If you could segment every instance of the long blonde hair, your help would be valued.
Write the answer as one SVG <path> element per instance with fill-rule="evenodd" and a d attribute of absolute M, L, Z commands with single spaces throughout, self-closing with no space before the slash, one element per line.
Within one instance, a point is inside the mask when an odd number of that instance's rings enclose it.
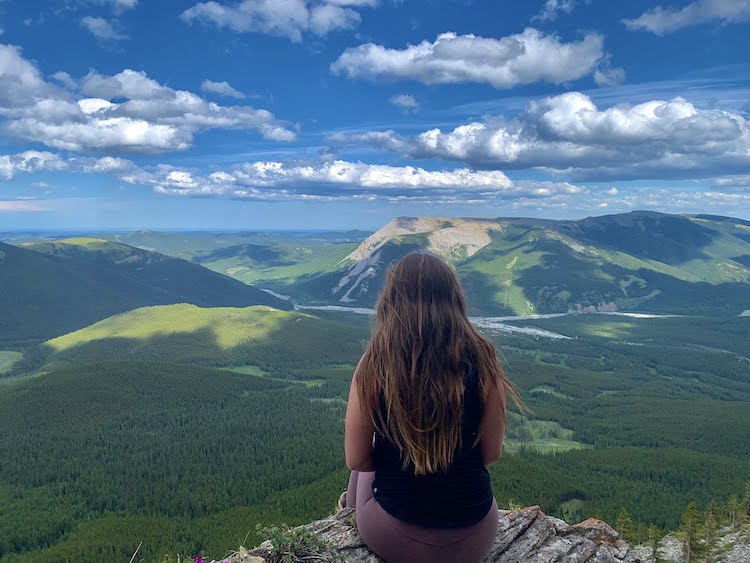
<path fill-rule="evenodd" d="M 364 416 L 372 421 L 375 431 L 389 440 L 401 451 L 404 470 L 412 463 L 415 475 L 425 475 L 447 470 L 461 446 L 464 382 L 466 371 L 473 369 L 478 372 L 482 410 L 481 426 L 484 422 L 484 390 L 494 386 L 500 391 L 504 418 L 507 395 L 522 404 L 512 383 L 505 377 L 491 342 L 477 331 L 467 318 L 465 300 L 456 273 L 438 257 L 424 253 L 414 253 L 406 256 L 389 269 L 385 285 L 377 303 L 375 329 L 357 371 L 357 388 Z M 385 404 L 385 416 L 381 408 L 381 397 Z"/>

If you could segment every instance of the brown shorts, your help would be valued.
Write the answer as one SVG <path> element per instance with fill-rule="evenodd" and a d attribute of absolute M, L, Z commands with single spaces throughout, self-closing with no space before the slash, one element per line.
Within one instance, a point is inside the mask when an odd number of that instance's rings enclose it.
<path fill-rule="evenodd" d="M 375 473 L 352 471 L 347 492 L 347 507 L 356 508 L 356 522 L 359 533 L 369 548 L 388 563 L 466 563 L 481 562 L 488 554 L 497 536 L 499 514 L 495 500 L 487 515 L 478 523 L 468 527 L 455 529 L 445 529 L 429 528 L 399 520 L 385 511 L 374 498 L 372 489 Z"/>

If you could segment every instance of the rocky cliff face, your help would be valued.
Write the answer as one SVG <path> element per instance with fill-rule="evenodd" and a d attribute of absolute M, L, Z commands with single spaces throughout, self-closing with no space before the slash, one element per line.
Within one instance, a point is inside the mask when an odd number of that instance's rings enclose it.
<path fill-rule="evenodd" d="M 497 539 L 485 563 L 552 562 L 633 563 L 644 561 L 638 555 L 612 528 L 602 521 L 591 519 L 575 525 L 569 525 L 561 520 L 545 515 L 537 505 L 514 511 L 500 511 L 500 525 Z M 325 540 L 346 563 L 378 563 L 382 561 L 367 548 L 356 530 L 353 509 L 345 509 L 332 516 L 305 526 L 317 538 Z M 243 549 L 228 559 L 228 563 L 262 563 L 268 555 L 267 545 L 255 550 L 249 551 Z"/>

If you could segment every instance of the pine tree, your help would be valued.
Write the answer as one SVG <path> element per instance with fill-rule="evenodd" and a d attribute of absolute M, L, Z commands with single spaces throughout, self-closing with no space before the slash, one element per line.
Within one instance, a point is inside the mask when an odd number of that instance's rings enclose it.
<path fill-rule="evenodd" d="M 634 544 L 635 537 L 632 518 L 623 506 L 618 515 L 615 526 L 618 533 L 622 539 L 630 544 Z"/>
<path fill-rule="evenodd" d="M 713 562 L 713 552 L 716 548 L 718 537 L 718 530 L 721 524 L 721 510 L 717 504 L 712 500 L 706 508 L 704 515 L 704 525 L 703 534 L 705 542 L 702 546 L 706 554 L 706 561 Z"/>
<path fill-rule="evenodd" d="M 697 559 L 703 550 L 700 542 L 701 534 L 699 515 L 695 502 L 691 502 L 681 517 L 681 524 L 679 531 L 683 538 L 683 554 L 685 559 L 685 563 L 691 563 Z"/>
<path fill-rule="evenodd" d="M 750 520 L 750 481 L 746 482 L 745 491 L 743 498 L 741 502 L 741 514 L 740 516 L 743 523 Z"/>
<path fill-rule="evenodd" d="M 732 495 L 729 500 L 727 505 L 727 509 L 728 522 L 731 526 L 735 527 L 740 524 L 741 510 L 741 504 L 736 495 Z"/>
<path fill-rule="evenodd" d="M 661 537 L 659 530 L 654 524 L 648 527 L 647 540 L 648 545 L 652 550 L 652 554 L 651 559 L 652 563 L 659 563 L 661 560 L 658 554 L 659 544 Z"/>

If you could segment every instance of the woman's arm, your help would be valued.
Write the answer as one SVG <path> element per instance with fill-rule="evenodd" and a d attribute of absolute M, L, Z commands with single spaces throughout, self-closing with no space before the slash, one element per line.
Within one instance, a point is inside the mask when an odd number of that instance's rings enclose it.
<path fill-rule="evenodd" d="M 504 404 L 502 387 L 493 383 L 485 387 L 485 408 L 483 425 L 481 430 L 480 445 L 484 464 L 488 465 L 498 459 L 502 456 L 505 429 L 504 414 Z"/>
<path fill-rule="evenodd" d="M 350 388 L 345 421 L 345 455 L 347 467 L 352 470 L 365 471 L 374 471 L 372 456 L 374 430 L 370 418 L 363 416 L 357 390 L 357 371 L 355 370 Z"/>

